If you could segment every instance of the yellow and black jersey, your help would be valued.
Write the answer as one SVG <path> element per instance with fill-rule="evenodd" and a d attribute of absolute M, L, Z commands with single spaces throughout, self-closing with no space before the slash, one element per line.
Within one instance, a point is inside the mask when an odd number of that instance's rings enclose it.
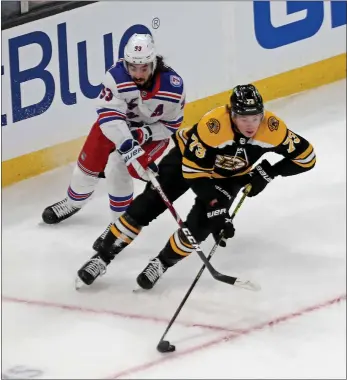
<path fill-rule="evenodd" d="M 238 132 L 231 119 L 228 106 L 223 106 L 212 110 L 203 116 L 199 122 L 191 127 L 182 128 L 177 131 L 174 139 L 182 154 L 182 169 L 184 178 L 188 179 L 203 178 L 225 178 L 243 175 L 252 170 L 252 165 L 263 155 L 268 152 L 275 152 L 285 157 L 275 165 L 276 174 L 284 176 L 294 175 L 309 170 L 315 165 L 316 159 L 313 147 L 307 140 L 288 129 L 285 123 L 273 113 L 265 111 L 264 117 L 257 132 L 253 138 L 247 138 Z"/>

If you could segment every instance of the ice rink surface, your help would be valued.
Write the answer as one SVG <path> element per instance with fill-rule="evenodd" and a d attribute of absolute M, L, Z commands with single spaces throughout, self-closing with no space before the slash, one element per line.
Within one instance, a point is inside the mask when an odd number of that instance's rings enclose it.
<path fill-rule="evenodd" d="M 235 220 L 236 235 L 225 249 L 219 248 L 211 261 L 216 269 L 224 273 L 256 281 L 262 286 L 261 292 L 252 292 L 216 282 L 206 270 L 167 337 L 176 347 L 176 353 L 161 354 L 156 351 L 156 346 L 170 319 L 201 266 L 201 261 L 195 253 L 168 271 L 152 291 L 133 294 L 136 276 L 161 249 L 177 226 L 168 210 L 142 232 L 138 239 L 115 259 L 107 273 L 92 285 L 77 292 L 74 288 L 75 271 L 93 254 L 91 245 L 109 222 L 108 199 L 104 184 L 101 180 L 93 199 L 80 213 L 56 226 L 42 225 L 41 214 L 44 208 L 65 196 L 73 164 L 16 184 L 2 191 L 2 370 L 4 378 L 81 379 L 219 378 L 232 379 L 259 378 L 346 378 L 346 82 L 342 81 L 267 104 L 267 108 L 285 120 L 290 129 L 308 139 L 314 146 L 317 156 L 317 166 L 309 173 L 287 178 L 277 177 L 259 196 L 246 200 Z M 192 206 L 193 194 L 189 192 L 175 203 L 178 210 L 184 217 Z M 206 256 L 213 245 L 213 240 L 207 240 L 202 246 Z M 136 194 L 142 190 L 144 184 L 136 182 Z M 268 155 L 269 161 L 277 160 L 280 156 Z"/>

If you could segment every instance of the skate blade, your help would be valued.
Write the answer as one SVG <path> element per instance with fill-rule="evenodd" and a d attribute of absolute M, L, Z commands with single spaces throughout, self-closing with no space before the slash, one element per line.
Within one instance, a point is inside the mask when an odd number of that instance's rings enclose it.
<path fill-rule="evenodd" d="M 139 287 L 136 288 L 131 291 L 136 294 L 139 294 L 148 292 L 149 289 L 146 289 Z"/>
<path fill-rule="evenodd" d="M 248 281 L 244 281 L 240 279 L 237 279 L 233 286 L 236 286 L 245 289 L 253 291 L 259 291 L 261 290 L 261 286 L 257 283 L 247 280 Z"/>
<path fill-rule="evenodd" d="M 82 288 L 85 284 L 81 279 L 77 276 L 75 280 L 75 290 L 78 290 Z"/>

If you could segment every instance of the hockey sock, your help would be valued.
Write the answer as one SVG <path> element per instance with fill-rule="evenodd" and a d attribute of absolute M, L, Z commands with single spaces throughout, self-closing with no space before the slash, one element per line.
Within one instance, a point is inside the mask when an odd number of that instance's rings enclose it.
<path fill-rule="evenodd" d="M 109 232 L 106 235 L 100 247 L 100 253 L 104 256 L 108 257 L 109 259 L 113 259 L 115 255 L 119 253 L 135 239 L 141 230 L 141 226 L 136 223 L 127 213 L 124 213 L 115 223 L 111 224 Z"/>
<path fill-rule="evenodd" d="M 126 211 L 133 199 L 133 193 L 130 194 L 126 196 L 117 197 L 110 194 L 109 195 L 109 202 L 110 208 L 112 212 L 113 220 L 117 220 L 119 217 L 121 215 Z"/>
<path fill-rule="evenodd" d="M 178 229 L 171 237 L 163 249 L 158 256 L 161 261 L 166 265 L 170 267 L 174 265 L 192 252 L 194 251 L 194 249 L 185 236 L 181 229 Z"/>
<path fill-rule="evenodd" d="M 69 186 L 67 193 L 70 204 L 74 206 L 79 208 L 83 206 L 91 195 L 93 194 L 93 191 L 92 191 L 88 193 L 78 193 L 71 188 L 71 186 Z"/>

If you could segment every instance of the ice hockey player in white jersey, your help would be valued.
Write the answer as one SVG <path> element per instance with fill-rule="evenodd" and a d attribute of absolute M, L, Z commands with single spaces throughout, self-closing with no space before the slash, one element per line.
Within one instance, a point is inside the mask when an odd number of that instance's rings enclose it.
<path fill-rule="evenodd" d="M 155 160 L 161 156 L 168 145 L 170 136 L 178 129 L 182 122 L 185 102 L 185 92 L 182 78 L 171 68 L 165 65 L 161 56 L 157 55 L 152 35 L 146 34 L 133 34 L 124 48 L 124 58 L 120 60 L 106 72 L 103 82 L 104 87 L 100 94 L 97 105 L 97 119 L 92 127 L 78 158 L 67 192 L 67 196 L 62 200 L 46 208 L 41 216 L 46 224 L 56 224 L 70 217 L 82 209 L 93 193 L 100 178 L 106 177 L 111 213 L 111 222 L 116 221 L 127 208 L 133 199 L 133 178 L 148 180 L 146 173 L 148 167 L 156 171 Z M 106 230 L 93 245 L 95 250 L 108 230 Z"/>

